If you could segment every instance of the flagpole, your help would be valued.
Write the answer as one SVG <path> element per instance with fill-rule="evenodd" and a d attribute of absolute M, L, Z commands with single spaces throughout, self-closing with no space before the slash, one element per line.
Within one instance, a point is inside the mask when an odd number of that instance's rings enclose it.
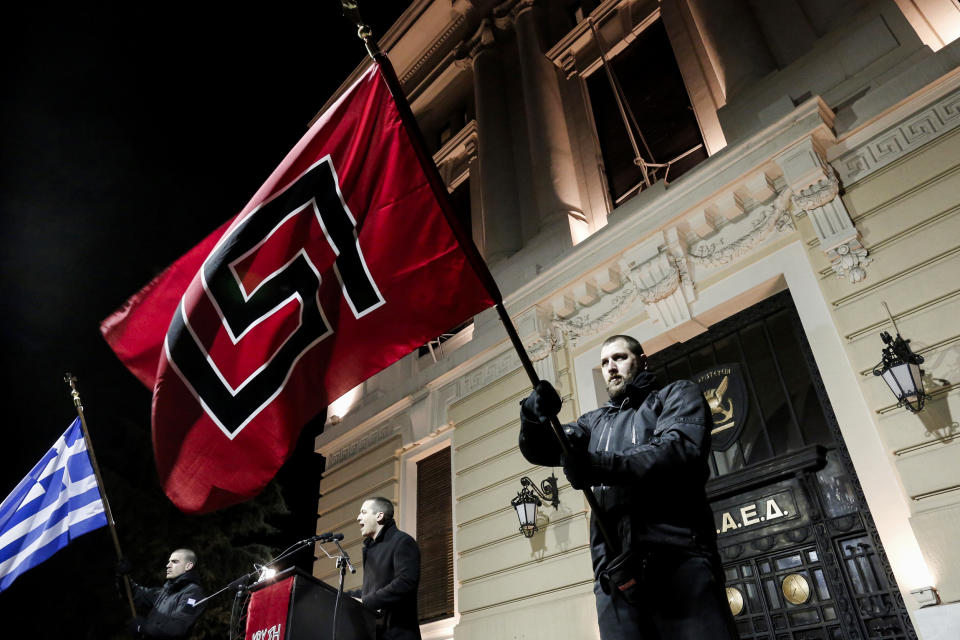
<path fill-rule="evenodd" d="M 370 57 L 379 65 L 381 76 L 385 81 L 397 107 L 402 121 L 410 137 L 413 146 L 447 221 L 471 265 L 494 302 L 497 313 L 531 383 L 535 387 L 541 381 L 505 307 L 497 284 L 470 236 L 463 228 L 452 209 L 446 187 L 432 158 L 429 154 L 421 131 L 407 100 L 395 71 L 389 59 L 376 43 L 371 29 L 361 18 L 356 0 L 341 0 L 342 12 L 358 27 L 357 35 L 364 43 Z M 584 488 L 582 491 L 592 511 L 596 516 L 595 521 L 602 538 L 616 556 L 620 551 L 619 540 L 610 535 L 603 521 L 603 512 L 591 488 Z M 552 416 L 550 424 L 564 454 L 569 454 L 571 446 L 557 417 Z"/>
<path fill-rule="evenodd" d="M 64 381 L 69 385 L 71 397 L 81 423 L 81 426 L 86 447 L 104 507 L 105 514 L 117 556 L 119 562 L 123 558 L 119 540 L 116 530 L 115 523 L 106 494 L 103 481 L 96 458 L 86 422 L 82 403 L 76 386 L 77 378 L 68 372 L 64 376 Z M 133 617 L 137 615 L 130 583 L 129 576 L 123 575 L 123 582 L 128 603 Z"/>

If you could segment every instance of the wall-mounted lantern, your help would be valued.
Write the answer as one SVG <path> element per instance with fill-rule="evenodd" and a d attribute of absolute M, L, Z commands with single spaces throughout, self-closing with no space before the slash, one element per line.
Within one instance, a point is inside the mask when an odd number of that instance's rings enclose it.
<path fill-rule="evenodd" d="M 543 480 L 539 490 L 530 478 L 525 476 L 520 479 L 522 487 L 515 498 L 511 500 L 511 506 L 516 510 L 520 524 L 520 530 L 526 538 L 531 538 L 538 530 L 536 522 L 537 507 L 542 505 L 543 500 L 557 509 L 559 504 L 557 481 L 555 475 L 551 474 L 551 476 Z"/>
<path fill-rule="evenodd" d="M 887 346 L 883 348 L 881 361 L 873 368 L 874 376 L 881 376 L 897 399 L 897 406 L 904 406 L 913 413 L 921 411 L 928 396 L 925 392 L 922 379 L 923 371 L 919 365 L 924 362 L 923 357 L 912 352 L 909 346 L 910 340 L 902 338 L 888 307 L 887 309 L 896 332 L 895 338 L 885 331 L 881 332 L 880 337 Z"/>

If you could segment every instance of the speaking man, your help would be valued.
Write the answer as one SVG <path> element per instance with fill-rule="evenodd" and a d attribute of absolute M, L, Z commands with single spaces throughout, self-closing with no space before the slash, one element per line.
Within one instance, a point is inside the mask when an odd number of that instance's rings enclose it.
<path fill-rule="evenodd" d="M 596 512 L 591 515 L 591 550 L 595 579 L 594 588 L 601 639 L 725 640 L 738 637 L 725 595 L 712 514 L 703 489 L 709 473 L 711 414 L 697 384 L 683 380 L 660 386 L 646 368 L 646 357 L 639 342 L 629 336 L 613 335 L 602 344 L 600 363 L 610 402 L 563 427 L 572 447 L 569 455 L 564 455 L 548 421 L 560 411 L 561 399 L 551 384 L 542 381 L 521 404 L 520 450 L 529 462 L 545 466 L 561 466 L 573 489 L 592 489 L 602 513 L 603 523 L 619 549 L 610 549 L 599 533 Z"/>
<path fill-rule="evenodd" d="M 397 528 L 394 519 L 394 507 L 391 501 L 383 497 L 373 497 L 363 502 L 357 518 L 364 539 L 362 555 L 363 577 L 361 595 L 362 604 L 382 613 L 377 623 L 377 640 L 420 640 L 417 599 L 420 574 L 420 551 L 415 539 Z"/>
<path fill-rule="evenodd" d="M 202 612 L 202 607 L 195 606 L 204 596 L 193 570 L 196 565 L 197 559 L 195 552 L 189 549 L 182 548 L 171 552 L 166 568 L 166 581 L 162 587 L 148 588 L 131 581 L 135 603 L 139 606 L 148 608 L 147 616 L 135 618 L 130 625 L 135 637 L 153 639 L 179 639 L 188 637 L 190 629 Z"/>

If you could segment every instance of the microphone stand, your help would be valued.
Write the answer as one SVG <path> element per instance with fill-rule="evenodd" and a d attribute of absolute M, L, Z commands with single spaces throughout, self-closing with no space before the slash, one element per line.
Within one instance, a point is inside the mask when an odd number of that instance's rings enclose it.
<path fill-rule="evenodd" d="M 251 585 L 247 583 L 260 575 L 261 569 L 270 568 L 275 564 L 319 540 L 323 536 L 314 536 L 300 541 L 289 547 L 274 559 L 246 574 L 232 581 L 214 593 L 202 599 L 195 604 L 194 608 L 198 607 L 228 590 L 235 590 L 235 599 L 231 610 L 230 637 L 234 638 L 234 622 L 239 602 L 243 595 Z"/>
<path fill-rule="evenodd" d="M 214 593 L 198 601 L 194 606 L 196 608 L 226 591 L 234 589 L 241 593 L 246 587 L 245 583 L 258 575 L 259 570 L 255 570 L 232 581 Z"/>
<path fill-rule="evenodd" d="M 331 556 L 322 545 L 320 548 L 328 558 L 335 559 L 337 568 L 339 569 L 339 584 L 333 612 L 333 627 L 331 636 L 331 640 L 336 640 L 337 632 L 337 620 L 339 605 L 344 592 L 344 582 L 347 569 L 352 574 L 357 572 L 350 562 L 349 555 L 341 546 L 337 538 L 333 536 L 332 540 L 341 554 L 337 556 Z"/>

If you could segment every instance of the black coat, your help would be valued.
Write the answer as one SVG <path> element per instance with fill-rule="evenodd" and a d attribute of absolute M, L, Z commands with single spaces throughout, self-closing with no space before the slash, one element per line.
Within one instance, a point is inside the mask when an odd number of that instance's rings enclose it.
<path fill-rule="evenodd" d="M 619 538 L 623 551 L 665 547 L 716 554 L 716 531 L 704 488 L 709 472 L 711 413 L 698 385 L 689 381 L 677 381 L 658 390 L 654 375 L 643 371 L 628 386 L 626 397 L 618 404 L 610 403 L 581 417 L 577 422 L 564 427 L 573 447 L 589 452 L 589 476 L 608 531 Z M 527 461 L 544 466 L 559 466 L 561 448 L 548 424 L 541 424 L 526 401 L 522 406 L 519 446 Z M 597 576 L 606 567 L 611 557 L 592 517 L 591 546 L 594 570 Z"/>
<path fill-rule="evenodd" d="M 421 636 L 419 630 L 417 596 L 420 574 L 420 551 L 415 539 L 396 527 L 393 521 L 386 524 L 374 539 L 365 539 L 363 545 L 363 568 L 362 601 L 364 605 L 381 611 L 383 617 L 378 622 L 377 638 L 387 640 L 419 640 Z"/>
<path fill-rule="evenodd" d="M 185 572 L 173 580 L 167 580 L 161 588 L 147 588 L 132 582 L 135 602 L 150 609 L 138 630 L 144 638 L 162 638 L 166 639 L 187 638 L 191 627 L 202 612 L 202 607 L 194 607 L 192 603 L 199 602 L 204 596 L 192 570 Z"/>

